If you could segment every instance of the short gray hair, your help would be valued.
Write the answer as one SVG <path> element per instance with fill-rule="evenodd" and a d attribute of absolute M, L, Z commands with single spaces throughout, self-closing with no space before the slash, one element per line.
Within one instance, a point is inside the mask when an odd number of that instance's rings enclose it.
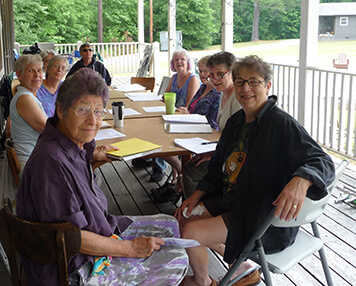
<path fill-rule="evenodd" d="M 229 52 L 223 51 L 224 52 L 220 52 L 216 53 L 209 57 L 209 58 L 206 64 L 207 68 L 210 69 L 215 67 L 218 65 L 222 65 L 228 70 L 230 70 L 233 64 L 236 60 L 236 58 L 233 54 Z"/>
<path fill-rule="evenodd" d="M 102 98 L 103 102 L 103 106 L 105 107 L 109 98 L 109 91 L 107 86 L 101 75 L 91 69 L 87 68 L 81 68 L 63 82 L 59 89 L 57 98 L 56 103 L 56 109 L 60 106 L 63 110 L 65 115 L 67 111 L 74 102 L 78 101 L 82 96 L 87 95 L 92 95 L 97 96 Z M 54 116 L 56 122 L 60 121 L 56 112 Z"/>
<path fill-rule="evenodd" d="M 240 69 L 244 67 L 252 70 L 262 77 L 264 78 L 264 79 L 267 83 L 271 81 L 272 79 L 272 70 L 270 64 L 269 64 L 256 55 L 249 55 L 236 61 L 232 68 L 232 72 L 233 82 L 238 77 Z"/>
<path fill-rule="evenodd" d="M 52 54 L 54 56 L 58 54 L 53 50 L 51 48 L 50 50 L 43 51 L 39 54 L 41 57 L 43 61 L 49 54 Z"/>
<path fill-rule="evenodd" d="M 174 67 L 174 58 L 176 55 L 183 54 L 186 56 L 187 60 L 187 67 L 188 71 L 191 71 L 194 67 L 193 62 L 187 50 L 183 49 L 178 49 L 173 52 L 170 64 L 171 66 L 171 70 L 174 72 L 176 72 L 176 69 Z"/>
<path fill-rule="evenodd" d="M 41 57 L 37 54 L 26 54 L 22 55 L 15 61 L 14 68 L 16 72 L 20 72 L 23 73 L 25 69 L 28 64 L 35 64 L 39 63 L 43 64 Z"/>
<path fill-rule="evenodd" d="M 199 59 L 197 63 L 197 66 L 202 65 L 206 65 L 207 62 L 210 57 L 210 55 L 206 55 L 208 56 L 205 56 Z"/>
<path fill-rule="evenodd" d="M 69 63 L 66 57 L 59 55 L 55 55 L 55 56 L 51 58 L 49 62 L 47 67 L 50 68 L 55 62 L 59 62 L 60 61 L 65 63 L 67 70 L 69 67 Z"/>

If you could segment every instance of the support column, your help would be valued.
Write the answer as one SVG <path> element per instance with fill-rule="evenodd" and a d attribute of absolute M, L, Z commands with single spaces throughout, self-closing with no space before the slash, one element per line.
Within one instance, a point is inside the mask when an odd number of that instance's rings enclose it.
<path fill-rule="evenodd" d="M 168 3 L 168 64 L 170 61 L 173 53 L 176 49 L 176 0 L 169 0 Z M 168 73 L 170 77 L 172 73 L 172 72 L 170 68 L 170 64 L 169 64 L 168 65 Z"/>
<path fill-rule="evenodd" d="M 144 43 L 144 4 L 143 0 L 137 0 L 138 12 L 138 41 L 140 44 Z"/>
<path fill-rule="evenodd" d="M 311 130 L 311 109 L 312 103 L 311 93 L 312 89 L 311 82 L 311 71 L 307 71 L 307 67 L 315 65 L 317 61 L 318 35 L 319 7 L 319 0 L 301 0 L 301 14 L 300 37 L 299 69 L 299 86 L 298 109 L 298 120 L 309 133 Z"/>
<path fill-rule="evenodd" d="M 233 0 L 222 0 L 222 41 L 221 39 L 222 45 L 222 51 L 226 51 L 233 52 Z"/>

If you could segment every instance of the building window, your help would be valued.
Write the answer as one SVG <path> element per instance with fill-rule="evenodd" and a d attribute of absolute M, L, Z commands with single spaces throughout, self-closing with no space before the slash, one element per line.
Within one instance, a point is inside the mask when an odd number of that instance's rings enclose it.
<path fill-rule="evenodd" d="M 348 26 L 348 17 L 340 17 L 340 26 Z"/>

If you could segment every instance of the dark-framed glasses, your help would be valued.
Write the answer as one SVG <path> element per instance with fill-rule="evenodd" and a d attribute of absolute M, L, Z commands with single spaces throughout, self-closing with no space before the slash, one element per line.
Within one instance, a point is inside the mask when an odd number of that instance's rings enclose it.
<path fill-rule="evenodd" d="M 57 69 L 59 69 L 64 72 L 68 71 L 68 70 L 67 66 L 58 64 L 53 64 L 53 66 Z"/>
<path fill-rule="evenodd" d="M 90 49 L 84 49 L 81 51 L 86 52 L 92 52 L 94 50 Z"/>
<path fill-rule="evenodd" d="M 224 77 L 230 70 L 227 70 L 226 72 L 218 74 L 215 77 L 214 74 L 210 73 L 207 78 L 207 80 L 212 81 L 213 79 L 216 80 L 222 80 Z"/>
<path fill-rule="evenodd" d="M 265 82 L 265 80 L 259 80 L 255 79 L 249 80 L 240 79 L 236 79 L 234 82 L 234 85 L 238 87 L 240 87 L 244 86 L 245 82 L 247 82 L 250 87 L 256 87 L 260 85 L 258 84 Z"/>
<path fill-rule="evenodd" d="M 75 114 L 79 117 L 86 117 L 90 115 L 93 111 L 94 116 L 98 119 L 103 119 L 107 114 L 107 110 L 104 108 L 99 108 L 93 109 L 89 106 L 85 105 L 79 105 L 76 107 L 75 107 L 70 106 L 75 110 Z"/>

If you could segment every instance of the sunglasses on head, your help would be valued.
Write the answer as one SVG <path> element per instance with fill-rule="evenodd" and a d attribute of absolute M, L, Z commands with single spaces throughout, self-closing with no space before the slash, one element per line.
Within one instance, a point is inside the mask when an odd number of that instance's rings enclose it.
<path fill-rule="evenodd" d="M 92 52 L 94 50 L 90 49 L 84 49 L 81 51 L 86 52 Z"/>

